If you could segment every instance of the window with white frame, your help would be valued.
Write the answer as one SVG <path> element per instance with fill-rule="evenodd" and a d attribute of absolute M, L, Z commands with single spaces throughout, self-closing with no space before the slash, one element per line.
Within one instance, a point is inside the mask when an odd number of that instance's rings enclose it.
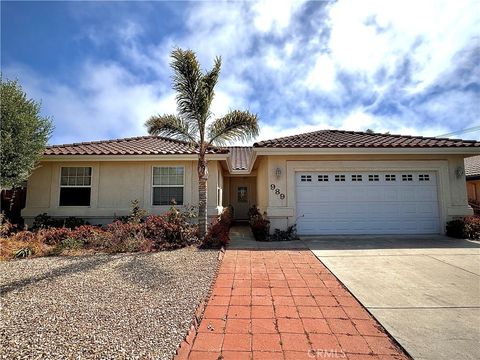
<path fill-rule="evenodd" d="M 417 175 L 419 176 L 419 181 L 430 181 L 430 179 L 429 174 L 421 174 Z"/>
<path fill-rule="evenodd" d="M 345 182 L 345 175 L 335 175 L 335 181 L 338 182 Z"/>
<path fill-rule="evenodd" d="M 413 181 L 413 175 L 411 174 L 402 174 L 402 181 Z"/>
<path fill-rule="evenodd" d="M 310 175 L 301 175 L 301 182 L 311 182 L 312 180 L 312 176 Z"/>
<path fill-rule="evenodd" d="M 368 180 L 371 181 L 373 181 L 378 182 L 379 180 L 379 175 L 377 174 L 369 174 L 368 176 Z"/>
<path fill-rule="evenodd" d="M 328 182 L 329 180 L 329 176 L 327 175 L 318 175 L 318 181 L 321 182 Z"/>
<path fill-rule="evenodd" d="M 184 199 L 184 167 L 179 166 L 177 167 L 153 167 L 153 194 L 152 205 L 170 205 L 175 202 L 178 205 L 183 205 Z"/>
<path fill-rule="evenodd" d="M 361 182 L 362 180 L 362 175 L 358 174 L 355 174 L 351 176 L 351 181 L 356 182 Z"/>
<path fill-rule="evenodd" d="M 60 186 L 60 191 L 59 206 L 90 206 L 91 196 L 91 185 L 92 167 L 61 167 Z"/>
<path fill-rule="evenodd" d="M 396 181 L 396 175 L 394 174 L 389 174 L 385 175 L 385 181 Z"/>

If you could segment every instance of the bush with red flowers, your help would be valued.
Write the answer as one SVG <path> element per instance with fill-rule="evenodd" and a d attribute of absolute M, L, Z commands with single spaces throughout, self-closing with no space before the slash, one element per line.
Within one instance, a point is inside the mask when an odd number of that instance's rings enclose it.
<path fill-rule="evenodd" d="M 203 242 L 201 246 L 203 248 L 220 248 L 226 246 L 230 240 L 229 236 L 229 232 L 232 221 L 232 207 L 225 207 L 218 218 L 213 220 L 208 229 L 207 233 Z"/>
<path fill-rule="evenodd" d="M 458 238 L 476 240 L 480 240 L 480 216 L 473 215 L 475 216 L 467 216 L 463 218 L 453 220 L 448 222 L 446 226 L 446 234 L 451 237 Z"/>
<path fill-rule="evenodd" d="M 33 256 L 41 256 L 67 254 L 72 255 L 88 252 L 105 252 L 109 253 L 168 250 L 198 244 L 198 225 L 192 224 L 191 220 L 195 215 L 192 208 L 181 211 L 174 206 L 167 212 L 161 215 L 152 215 L 145 217 L 144 211 L 138 207 L 138 203 L 132 202 L 133 210 L 127 221 L 117 220 L 103 227 L 87 225 L 82 221 L 78 221 L 79 226 L 71 228 L 65 227 L 50 227 L 44 224 L 52 223 L 57 226 L 57 222 L 53 221 L 47 214 L 42 214 L 37 222 L 37 227 L 35 231 L 21 231 L 15 232 L 9 224 L 2 222 L 0 237 L 0 259 L 22 258 Z"/>

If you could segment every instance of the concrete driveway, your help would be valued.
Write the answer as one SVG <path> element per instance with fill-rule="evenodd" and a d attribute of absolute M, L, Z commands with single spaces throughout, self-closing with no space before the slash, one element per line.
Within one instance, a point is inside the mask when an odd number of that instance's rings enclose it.
<path fill-rule="evenodd" d="M 331 236 L 333 237 L 306 237 L 302 239 L 314 253 L 339 279 L 415 359 L 480 359 L 480 244 L 476 242 L 457 240 L 441 236 L 368 236 L 347 237 Z"/>

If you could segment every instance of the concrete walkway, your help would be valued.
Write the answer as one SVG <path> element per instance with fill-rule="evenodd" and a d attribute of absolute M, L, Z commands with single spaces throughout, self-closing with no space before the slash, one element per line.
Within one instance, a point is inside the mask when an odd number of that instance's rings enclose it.
<path fill-rule="evenodd" d="M 235 225 L 231 227 L 229 235 L 230 237 L 230 242 L 227 247 L 229 249 L 298 249 L 309 249 L 304 242 L 300 240 L 292 241 L 261 242 L 256 241 L 250 228 L 248 225 Z"/>
<path fill-rule="evenodd" d="M 380 325 L 376 322 L 318 259 L 309 250 L 226 250 L 214 287 L 213 293 L 207 305 L 190 353 L 185 355 L 190 359 L 212 360 L 247 359 L 289 360 L 339 358 L 348 359 L 408 359 L 407 355 L 387 336 Z"/>
<path fill-rule="evenodd" d="M 342 237 L 330 237 L 304 238 L 305 242 L 314 253 L 343 283 L 376 318 L 415 359 L 480 359 L 480 245 L 475 242 L 453 239 L 442 236 L 372 236 Z"/>

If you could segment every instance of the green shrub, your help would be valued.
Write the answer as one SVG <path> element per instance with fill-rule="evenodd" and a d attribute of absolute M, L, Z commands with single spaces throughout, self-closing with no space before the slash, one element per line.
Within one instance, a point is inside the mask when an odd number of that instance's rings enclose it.
<path fill-rule="evenodd" d="M 296 226 L 295 224 L 293 225 L 288 227 L 287 230 L 283 230 L 275 229 L 273 234 L 269 236 L 269 241 L 287 241 L 298 240 L 298 238 L 296 230 Z"/>
<path fill-rule="evenodd" d="M 78 250 L 84 247 L 84 242 L 80 239 L 78 239 L 69 237 L 65 239 L 60 243 L 60 247 L 63 249 L 76 250 Z"/>
<path fill-rule="evenodd" d="M 85 225 L 89 225 L 89 223 L 83 219 L 75 217 L 69 217 L 63 220 L 62 219 L 63 225 L 63 226 L 70 229 L 74 229 L 80 226 Z"/>
<path fill-rule="evenodd" d="M 84 225 L 89 224 L 85 220 L 75 217 L 69 217 L 64 219 L 58 218 L 54 218 L 50 216 L 46 213 L 43 213 L 36 216 L 32 225 L 32 231 L 41 229 L 52 228 L 58 228 L 65 227 L 71 229 Z"/>
<path fill-rule="evenodd" d="M 476 240 L 480 240 L 480 216 L 468 216 L 461 219 L 452 220 L 448 222 L 446 228 L 446 234 L 451 237 L 458 238 Z"/>

